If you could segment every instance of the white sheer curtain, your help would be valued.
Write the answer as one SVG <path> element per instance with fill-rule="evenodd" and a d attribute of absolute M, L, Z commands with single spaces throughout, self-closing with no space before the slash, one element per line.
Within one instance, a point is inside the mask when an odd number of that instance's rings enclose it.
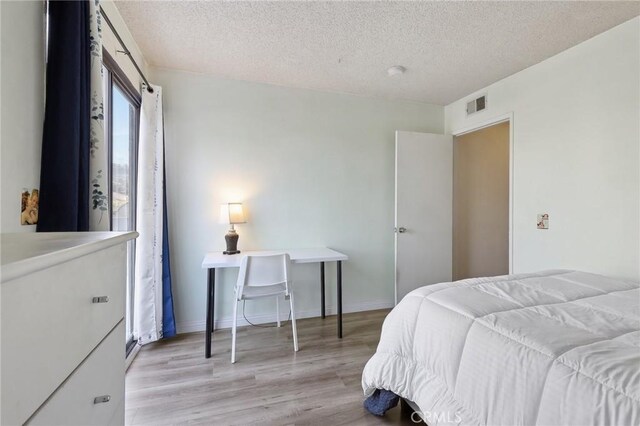
<path fill-rule="evenodd" d="M 140 235 L 136 241 L 134 316 L 134 333 L 142 344 L 150 343 L 163 337 L 163 268 L 162 261 L 163 239 L 163 172 L 164 168 L 163 159 L 164 144 L 162 98 L 162 87 L 152 85 L 153 93 L 149 93 L 143 86 L 140 114 L 140 128 L 138 158 L 138 171 L 136 228 Z"/>
<path fill-rule="evenodd" d="M 91 65 L 90 69 L 91 77 L 91 90 L 90 151 L 90 162 L 89 167 L 91 196 L 90 197 L 90 205 L 89 230 L 94 231 L 109 231 L 110 226 L 109 207 L 111 196 L 108 189 L 109 151 L 105 144 L 104 127 L 104 105 L 102 56 L 102 33 L 101 29 L 102 19 L 99 0 L 88 1 L 90 11 L 89 18 Z"/>

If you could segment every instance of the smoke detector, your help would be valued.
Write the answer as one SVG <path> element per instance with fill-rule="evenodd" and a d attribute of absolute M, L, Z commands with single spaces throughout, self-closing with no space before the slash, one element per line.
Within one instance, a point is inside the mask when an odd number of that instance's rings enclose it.
<path fill-rule="evenodd" d="M 406 68 L 403 66 L 397 65 L 391 67 L 387 70 L 388 76 L 393 77 L 398 76 L 403 74 L 406 72 Z"/>

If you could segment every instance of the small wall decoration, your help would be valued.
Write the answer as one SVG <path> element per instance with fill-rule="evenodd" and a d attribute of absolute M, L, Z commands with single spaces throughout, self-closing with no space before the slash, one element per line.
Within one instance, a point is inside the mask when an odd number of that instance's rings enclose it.
<path fill-rule="evenodd" d="M 537 217 L 537 229 L 549 229 L 549 215 L 545 213 L 546 214 L 538 214 Z"/>
<path fill-rule="evenodd" d="M 37 224 L 38 220 L 39 193 L 38 189 L 32 189 L 30 192 L 28 189 L 24 188 L 21 194 L 21 215 L 20 217 L 21 225 L 33 225 Z"/>

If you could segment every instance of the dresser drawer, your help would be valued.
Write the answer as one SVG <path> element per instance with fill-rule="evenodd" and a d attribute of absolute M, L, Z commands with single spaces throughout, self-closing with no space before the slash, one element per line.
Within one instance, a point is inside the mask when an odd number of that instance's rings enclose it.
<path fill-rule="evenodd" d="M 124 424 L 124 385 L 125 363 L 125 345 L 124 320 L 120 323 L 50 398 L 35 414 L 29 421 L 28 425 L 93 425 Z M 95 402 L 95 398 L 108 396 L 108 402 Z"/>
<path fill-rule="evenodd" d="M 124 316 L 126 277 L 126 242 L 2 283 L 2 312 L 2 379 L 2 424 L 22 424 L 37 409 L 85 358 Z M 119 342 L 119 359 L 124 355 L 124 336 Z"/>

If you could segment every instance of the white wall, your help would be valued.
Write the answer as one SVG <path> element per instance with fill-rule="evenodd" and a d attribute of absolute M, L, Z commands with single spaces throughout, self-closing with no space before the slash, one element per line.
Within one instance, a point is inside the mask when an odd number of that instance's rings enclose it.
<path fill-rule="evenodd" d="M 477 92 L 488 94 L 488 109 L 469 118 L 465 117 L 465 102 L 475 94 L 448 105 L 445 110 L 446 132 L 455 132 L 509 112 L 513 112 L 514 152 L 514 208 L 513 213 L 514 273 L 552 268 L 573 268 L 616 276 L 636 279 L 640 278 L 639 219 L 640 175 L 640 17 L 628 22 L 540 63 Z M 536 230 L 537 213 L 550 213 L 550 230 Z"/>
<path fill-rule="evenodd" d="M 1 58 L 0 69 L 0 231 L 5 232 L 35 231 L 35 226 L 20 226 L 20 197 L 23 187 L 30 189 L 39 187 L 40 160 L 44 111 L 44 81 L 45 77 L 44 62 L 45 57 L 43 24 L 44 12 L 44 2 L 28 1 L 20 2 L 0 1 L 0 54 Z"/>
<path fill-rule="evenodd" d="M 39 187 L 45 84 L 44 1 L 0 1 L 1 26 L 0 31 L 1 46 L 0 83 L 1 112 L 0 123 L 0 232 L 22 232 L 35 231 L 35 225 L 27 226 L 20 225 L 20 194 L 23 188 L 33 189 Z M 145 70 L 146 63 L 115 6 L 111 0 L 102 1 L 103 7 L 139 65 Z M 115 51 L 122 49 L 106 24 L 103 22 L 103 45 L 112 55 L 137 88 L 141 80 L 127 56 Z"/>
<path fill-rule="evenodd" d="M 205 252 L 223 250 L 227 226 L 218 223 L 219 204 L 224 202 L 243 201 L 249 212 L 248 223 L 238 226 L 240 250 L 326 246 L 345 252 L 351 257 L 343 267 L 345 311 L 391 306 L 393 299 L 393 239 L 394 131 L 398 129 L 443 133 L 443 107 L 425 104 L 377 100 L 355 96 L 286 88 L 262 84 L 223 80 L 212 77 L 176 71 L 153 70 L 154 79 L 164 90 L 169 219 L 175 304 L 178 329 L 182 332 L 204 328 L 206 276 L 200 265 Z M 297 309 L 302 316 L 319 314 L 319 265 L 304 265 L 294 267 Z M 238 272 L 226 271 L 218 282 L 217 304 L 219 324 L 228 326 L 231 316 L 233 287 Z M 270 318 L 275 309 L 273 302 L 248 302 L 247 314 L 257 320 Z M 327 264 L 327 305 L 335 305 L 335 265 Z"/>

